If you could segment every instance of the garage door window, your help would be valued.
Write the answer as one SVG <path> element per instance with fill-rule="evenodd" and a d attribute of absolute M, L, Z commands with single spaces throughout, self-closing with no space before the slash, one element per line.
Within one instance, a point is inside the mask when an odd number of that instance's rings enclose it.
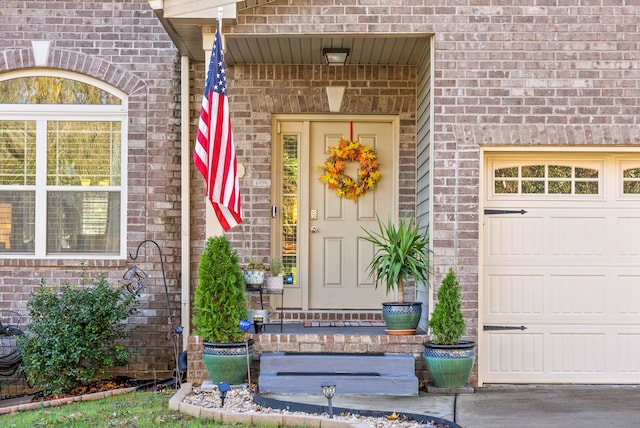
<path fill-rule="evenodd" d="M 636 195 L 640 194 L 640 168 L 630 168 L 628 169 L 624 169 L 623 174 L 623 193 L 630 195 L 634 194 Z"/>
<path fill-rule="evenodd" d="M 598 195 L 600 187 L 600 175 L 597 169 L 571 165 L 541 164 L 502 166 L 494 168 L 493 181 L 493 194 L 514 194 L 555 195 Z"/>

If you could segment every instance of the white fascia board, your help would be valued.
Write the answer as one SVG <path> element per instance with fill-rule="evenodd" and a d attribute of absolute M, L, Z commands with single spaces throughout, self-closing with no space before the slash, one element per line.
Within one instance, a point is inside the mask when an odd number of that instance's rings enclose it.
<path fill-rule="evenodd" d="M 215 19 L 219 18 L 218 8 L 222 8 L 222 19 L 235 19 L 237 15 L 236 12 L 236 3 L 240 0 L 164 0 L 163 3 L 164 18 L 208 18 Z"/>

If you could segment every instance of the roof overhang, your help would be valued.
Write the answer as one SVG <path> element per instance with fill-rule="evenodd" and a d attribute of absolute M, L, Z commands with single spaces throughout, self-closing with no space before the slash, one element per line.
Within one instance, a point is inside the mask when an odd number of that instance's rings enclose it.
<path fill-rule="evenodd" d="M 230 33 L 223 34 L 225 51 L 225 61 L 228 66 L 246 64 L 325 64 L 323 48 L 348 48 L 350 52 L 345 65 L 416 65 L 429 45 L 428 34 L 319 34 L 315 35 L 303 34 L 241 34 Z M 235 25 L 237 13 L 249 8 L 272 2 L 274 0 L 148 0 L 153 9 L 181 54 L 195 61 L 204 61 L 203 32 L 214 32 L 217 19 L 222 18 L 224 26 Z"/>

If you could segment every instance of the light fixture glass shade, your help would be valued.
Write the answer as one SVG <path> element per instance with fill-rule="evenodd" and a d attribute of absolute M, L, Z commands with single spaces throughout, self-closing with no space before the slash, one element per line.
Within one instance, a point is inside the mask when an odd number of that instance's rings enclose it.
<path fill-rule="evenodd" d="M 335 384 L 331 384 L 327 383 L 329 384 L 323 384 L 321 385 L 323 393 L 326 398 L 332 398 L 335 394 L 336 390 L 336 386 Z"/>
<path fill-rule="evenodd" d="M 323 51 L 323 55 L 328 65 L 337 66 L 344 66 L 348 57 L 350 53 L 350 49 L 346 48 L 324 48 Z"/>

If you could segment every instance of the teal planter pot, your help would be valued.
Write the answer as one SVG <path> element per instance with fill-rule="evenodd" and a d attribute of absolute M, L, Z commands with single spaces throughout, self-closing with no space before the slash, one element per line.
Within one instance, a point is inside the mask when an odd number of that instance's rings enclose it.
<path fill-rule="evenodd" d="M 248 377 L 248 371 L 247 352 L 250 363 L 253 359 L 253 341 L 251 338 L 248 343 L 248 351 L 246 342 L 230 343 L 216 343 L 204 342 L 203 357 L 206 368 L 212 382 L 216 385 L 221 382 L 225 382 L 232 385 L 245 383 Z"/>
<path fill-rule="evenodd" d="M 383 303 L 383 318 L 386 324 L 387 328 L 386 330 L 388 334 L 415 334 L 419 323 L 422 311 L 422 303 L 420 302 L 401 303 L 395 302 Z"/>
<path fill-rule="evenodd" d="M 475 360 L 475 342 L 460 342 L 454 345 L 437 345 L 430 342 L 424 343 L 424 357 L 429 374 L 431 375 L 434 386 L 438 387 L 449 388 L 464 387 L 467 383 L 470 374 Z"/>

